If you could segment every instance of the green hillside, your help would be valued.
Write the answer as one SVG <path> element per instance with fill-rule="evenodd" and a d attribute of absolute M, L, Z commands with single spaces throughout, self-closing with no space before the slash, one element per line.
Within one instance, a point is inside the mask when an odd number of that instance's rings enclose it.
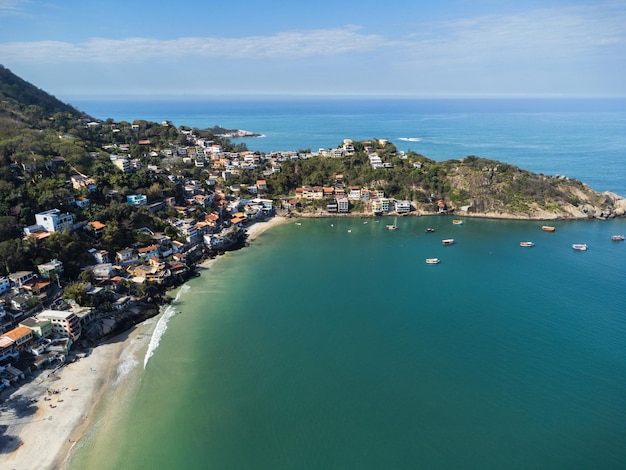
<path fill-rule="evenodd" d="M 7 130 L 24 127 L 37 128 L 44 127 L 50 116 L 59 113 L 69 114 L 78 117 L 81 113 L 70 105 L 62 102 L 56 98 L 19 77 L 0 64 L 0 131 L 6 135 Z"/>

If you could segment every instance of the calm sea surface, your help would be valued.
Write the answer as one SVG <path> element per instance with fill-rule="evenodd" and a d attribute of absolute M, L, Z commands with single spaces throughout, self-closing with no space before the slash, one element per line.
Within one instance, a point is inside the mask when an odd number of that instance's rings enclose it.
<path fill-rule="evenodd" d="M 219 258 L 209 269 L 179 290 L 177 299 L 153 327 L 155 333 L 129 354 L 101 408 L 98 421 L 71 460 L 70 469 L 206 469 L 625 468 L 626 457 L 626 243 L 610 241 L 613 234 L 626 233 L 626 220 L 558 222 L 554 234 L 540 231 L 541 222 L 466 219 L 462 226 L 452 225 L 449 217 L 398 217 L 398 231 L 386 231 L 385 220 L 336 219 L 304 220 L 272 228 L 248 247 Z M 624 169 L 624 113 L 593 111 L 587 124 L 577 112 L 563 112 L 558 122 L 542 112 L 459 114 L 454 111 L 447 120 L 445 110 L 417 126 L 414 116 L 400 115 L 394 124 L 381 118 L 378 132 L 371 114 L 362 115 L 365 137 L 421 137 L 414 150 L 439 130 L 441 155 L 423 154 L 437 159 L 458 158 L 465 144 L 471 153 L 512 162 L 526 168 L 596 180 L 592 187 L 625 193 Z M 353 121 L 347 133 L 324 127 L 318 140 L 315 127 L 298 129 L 318 146 L 335 146 L 345 137 L 360 139 Z M 267 133 L 260 127 L 273 119 L 269 114 L 227 122 L 228 112 L 215 122 L 205 115 L 204 127 L 218 124 Z M 152 114 L 136 118 L 190 122 L 181 117 Z M 311 146 L 293 137 L 277 150 Z M 573 144 L 574 128 L 580 131 L 576 141 L 585 149 L 597 149 L 592 157 Z M 131 120 L 123 115 L 105 114 L 80 106 L 93 115 Z M 571 243 L 588 243 L 588 252 L 572 251 Z M 440 257 L 440 265 L 426 266 L 425 257 Z M 482 128 L 483 152 L 477 152 L 480 140 L 474 131 Z M 533 248 L 518 247 L 522 239 L 536 242 Z M 602 160 L 602 165 L 583 163 L 583 157 Z M 442 246 L 441 238 L 455 238 L 453 246 Z M 529 122 L 533 122 L 535 144 L 530 144 Z M 321 112 L 310 119 L 324 123 Z M 336 125 L 345 120 L 330 113 Z M 569 156 L 560 146 L 568 141 Z"/>

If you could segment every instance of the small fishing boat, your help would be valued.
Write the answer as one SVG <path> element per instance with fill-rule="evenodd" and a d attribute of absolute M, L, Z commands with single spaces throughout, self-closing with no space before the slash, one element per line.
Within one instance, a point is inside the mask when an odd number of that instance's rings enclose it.
<path fill-rule="evenodd" d="M 436 258 L 426 258 L 425 262 L 430 265 L 437 264 L 441 263 L 440 262 L 440 259 Z"/>
<path fill-rule="evenodd" d="M 397 230 L 397 226 L 395 225 L 388 225 L 386 226 L 387 230 Z"/>
<path fill-rule="evenodd" d="M 614 235 L 610 238 L 614 241 L 624 241 L 626 237 L 623 235 Z"/>
<path fill-rule="evenodd" d="M 443 239 L 442 242 L 443 245 L 451 245 L 455 243 L 454 239 Z"/>
<path fill-rule="evenodd" d="M 463 220 L 459 219 L 453 219 L 452 222 L 452 224 L 457 225 L 461 225 L 463 224 Z"/>
<path fill-rule="evenodd" d="M 522 241 L 521 243 L 520 241 L 520 246 L 523 247 L 530 247 L 534 246 L 534 243 L 530 241 Z"/>
<path fill-rule="evenodd" d="M 425 231 L 426 233 L 430 233 L 435 232 L 435 229 L 430 227 L 426 228 Z"/>
<path fill-rule="evenodd" d="M 575 250 L 582 251 L 586 251 L 588 248 L 587 244 L 582 244 L 576 243 L 572 245 L 572 248 Z"/>
<path fill-rule="evenodd" d="M 543 231 L 549 232 L 553 232 L 557 229 L 553 226 L 551 226 L 545 225 L 541 227 L 542 232 Z"/>

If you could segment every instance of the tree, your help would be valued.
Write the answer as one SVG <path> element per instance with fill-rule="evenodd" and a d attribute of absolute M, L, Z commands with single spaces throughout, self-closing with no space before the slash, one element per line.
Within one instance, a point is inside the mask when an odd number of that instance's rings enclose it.
<path fill-rule="evenodd" d="M 148 201 L 152 202 L 161 198 L 163 192 L 163 188 L 161 184 L 155 182 L 147 189 L 146 194 Z"/>
<path fill-rule="evenodd" d="M 85 283 L 90 283 L 94 282 L 95 278 L 93 270 L 94 269 L 88 268 L 84 269 L 79 275 L 79 280 Z"/>
<path fill-rule="evenodd" d="M 87 305 L 87 284 L 83 282 L 75 282 L 66 286 L 64 290 L 63 297 L 65 299 L 73 300 L 79 305 Z"/>

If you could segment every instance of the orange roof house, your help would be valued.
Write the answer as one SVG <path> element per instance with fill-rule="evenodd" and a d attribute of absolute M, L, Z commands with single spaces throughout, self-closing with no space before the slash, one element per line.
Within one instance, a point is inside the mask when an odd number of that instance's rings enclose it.
<path fill-rule="evenodd" d="M 33 331 L 25 326 L 19 326 L 5 333 L 2 336 L 9 339 L 14 342 L 16 346 L 20 347 L 19 346 L 27 342 L 33 338 Z"/>
<path fill-rule="evenodd" d="M 103 231 L 102 230 L 107 226 L 99 221 L 89 221 L 87 225 L 97 234 L 101 233 Z"/>

